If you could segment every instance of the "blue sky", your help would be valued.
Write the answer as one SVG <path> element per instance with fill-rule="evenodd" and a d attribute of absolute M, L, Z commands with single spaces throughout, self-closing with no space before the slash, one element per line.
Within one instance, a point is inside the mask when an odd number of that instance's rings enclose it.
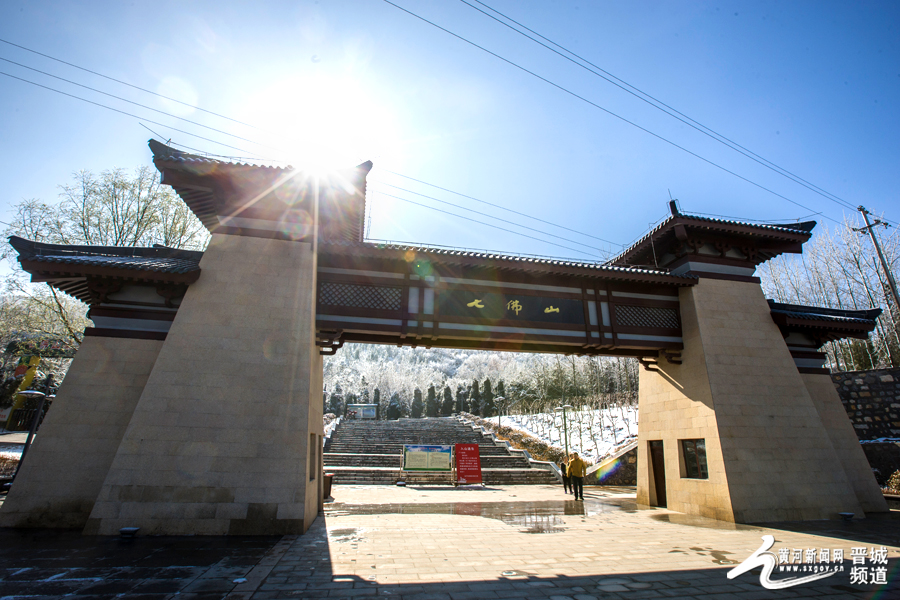
<path fill-rule="evenodd" d="M 216 154 L 344 164 L 370 159 L 376 164 L 370 178 L 371 238 L 591 259 L 613 250 L 632 241 L 666 214 L 669 189 L 684 211 L 763 220 L 811 218 L 830 226 L 852 212 L 748 160 L 455 0 L 424 1 L 400 0 L 396 3 L 681 146 L 807 208 L 800 207 L 718 169 L 380 0 L 323 2 L 137 2 L 0 2 L 0 38 L 253 125 L 249 127 L 143 93 L 0 42 L 0 56 L 257 142 L 240 140 L 109 98 L 0 60 L 1 71 L 136 114 L 164 139 Z M 758 154 L 851 203 L 899 220 L 900 160 L 900 5 L 894 2 L 521 2 L 488 0 L 489 5 Z M 11 206 L 26 197 L 53 200 L 74 171 L 149 165 L 148 131 L 135 119 L 0 75 L 0 219 L 8 219 Z M 404 179 L 395 172 L 596 236 L 582 236 Z M 405 203 L 389 193 L 547 240 L 542 242 Z M 549 237 L 466 212 L 469 207 L 566 238 Z M 238 147 L 230 148 L 175 131 L 174 127 Z M 454 208 L 410 193 L 415 191 L 468 208 Z"/>

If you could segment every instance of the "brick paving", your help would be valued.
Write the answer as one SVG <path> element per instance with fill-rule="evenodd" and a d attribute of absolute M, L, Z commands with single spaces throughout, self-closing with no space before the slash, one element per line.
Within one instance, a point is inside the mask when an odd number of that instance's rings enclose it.
<path fill-rule="evenodd" d="M 559 486 L 506 486 L 487 489 L 377 486 L 335 486 L 335 499 L 305 535 L 276 538 L 139 538 L 131 542 L 46 532 L 27 536 L 7 530 L 0 533 L 0 598 L 43 598 L 173 600 L 256 600 L 385 597 L 407 600 L 447 600 L 520 598 L 589 600 L 595 598 L 695 598 L 712 599 L 823 598 L 900 598 L 900 528 L 900 513 L 854 522 L 826 521 L 749 526 L 731 524 L 635 505 L 633 488 L 588 488 L 584 503 L 567 500 Z M 725 574 L 759 548 L 766 533 L 775 536 L 774 553 L 780 548 L 843 548 L 845 572 L 780 591 L 761 588 L 758 569 L 730 581 Z M 850 584 L 851 547 L 888 547 L 888 585 Z"/>

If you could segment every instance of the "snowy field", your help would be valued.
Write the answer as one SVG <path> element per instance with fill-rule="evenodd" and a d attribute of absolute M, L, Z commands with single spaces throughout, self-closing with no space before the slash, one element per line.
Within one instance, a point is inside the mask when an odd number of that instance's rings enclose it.
<path fill-rule="evenodd" d="M 624 406 L 601 409 L 585 410 L 567 410 L 568 447 L 570 452 L 575 451 L 591 463 L 596 463 L 637 438 L 638 428 L 638 413 L 636 407 Z M 558 413 L 554 415 L 543 413 L 528 415 L 513 415 L 501 417 L 501 425 L 521 430 L 530 434 L 553 446 L 564 448 L 562 415 Z M 496 422 L 496 418 L 487 420 Z"/>

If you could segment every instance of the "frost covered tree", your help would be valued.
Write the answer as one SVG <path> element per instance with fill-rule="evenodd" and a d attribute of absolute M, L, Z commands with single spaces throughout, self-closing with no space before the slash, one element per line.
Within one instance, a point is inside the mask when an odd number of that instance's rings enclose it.
<path fill-rule="evenodd" d="M 458 384 L 456 394 L 456 412 L 468 412 L 469 410 L 467 395 L 467 390 L 463 384 Z"/>
<path fill-rule="evenodd" d="M 424 405 L 422 397 L 422 391 L 418 387 L 414 391 L 414 398 L 411 407 L 411 418 L 421 418 L 423 414 L 424 410 Z"/>
<path fill-rule="evenodd" d="M 481 397 L 479 389 L 479 384 L 477 380 L 473 380 L 469 394 L 469 398 L 470 412 L 477 416 L 482 416 Z"/>
<path fill-rule="evenodd" d="M 203 249 L 210 238 L 207 230 L 170 187 L 162 185 L 155 169 L 144 165 L 130 174 L 123 169 L 104 170 L 99 176 L 84 170 L 73 175 L 74 183 L 60 186 L 59 201 L 47 202 L 37 199 L 23 200 L 13 207 L 15 213 L 3 235 L 20 237 L 39 242 L 59 244 L 118 246 L 151 246 L 156 243 L 175 248 Z M 24 329 L 23 333 L 36 333 L 49 329 L 64 336 L 75 348 L 80 344 L 84 328 L 90 324 L 85 315 L 87 307 L 46 285 L 32 285 L 15 258 L 16 252 L 6 244 L 0 254 L 13 268 L 4 283 L 6 293 L 35 307 L 35 324 Z"/>
<path fill-rule="evenodd" d="M 494 402 L 494 395 L 492 391 L 491 379 L 485 379 L 481 394 L 481 416 L 487 417 L 495 415 L 497 409 Z"/>
<path fill-rule="evenodd" d="M 391 397 L 390 402 L 388 406 L 387 413 L 387 419 L 392 420 L 399 419 L 402 415 L 402 411 L 400 397 L 396 391 Z"/>
<path fill-rule="evenodd" d="M 443 400 L 440 412 L 441 416 L 450 416 L 454 411 L 454 401 L 452 392 L 449 386 L 450 385 L 446 385 L 443 391 Z"/>
<path fill-rule="evenodd" d="M 339 384 L 335 386 L 335 387 L 329 399 L 328 412 L 332 413 L 339 416 L 343 414 L 343 409 L 344 403 L 342 390 Z"/>
<path fill-rule="evenodd" d="M 438 400 L 435 388 L 433 384 L 431 384 L 428 389 L 425 405 L 425 412 L 427 417 L 438 417 L 440 410 L 440 404 Z"/>

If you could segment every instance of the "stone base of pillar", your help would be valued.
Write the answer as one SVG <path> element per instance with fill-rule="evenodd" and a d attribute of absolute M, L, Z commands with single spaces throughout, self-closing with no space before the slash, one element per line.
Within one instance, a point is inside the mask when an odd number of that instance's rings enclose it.
<path fill-rule="evenodd" d="M 141 534 L 295 534 L 304 532 L 318 515 L 319 443 L 322 432 L 322 360 L 315 345 L 315 256 L 309 243 L 214 234 L 201 262 L 202 275 L 186 293 L 83 532 L 90 534 L 116 534 L 121 527 L 141 527 Z"/>
<path fill-rule="evenodd" d="M 26 457 L 0 512 L 0 527 L 82 528 L 86 523 L 163 342 L 151 340 L 98 337 L 85 337 Z"/>
<path fill-rule="evenodd" d="M 840 455 L 846 442 L 831 435 L 789 352 L 758 284 L 703 278 L 696 287 L 680 290 L 684 350 L 680 366 L 660 358 L 658 370 L 641 372 L 640 397 L 638 503 L 659 504 L 649 449 L 650 441 L 663 441 L 665 489 L 668 509 L 739 523 L 837 518 L 841 511 L 863 516 L 863 508 Z M 694 478 L 685 462 L 685 440 L 705 440 L 708 478 Z"/>

